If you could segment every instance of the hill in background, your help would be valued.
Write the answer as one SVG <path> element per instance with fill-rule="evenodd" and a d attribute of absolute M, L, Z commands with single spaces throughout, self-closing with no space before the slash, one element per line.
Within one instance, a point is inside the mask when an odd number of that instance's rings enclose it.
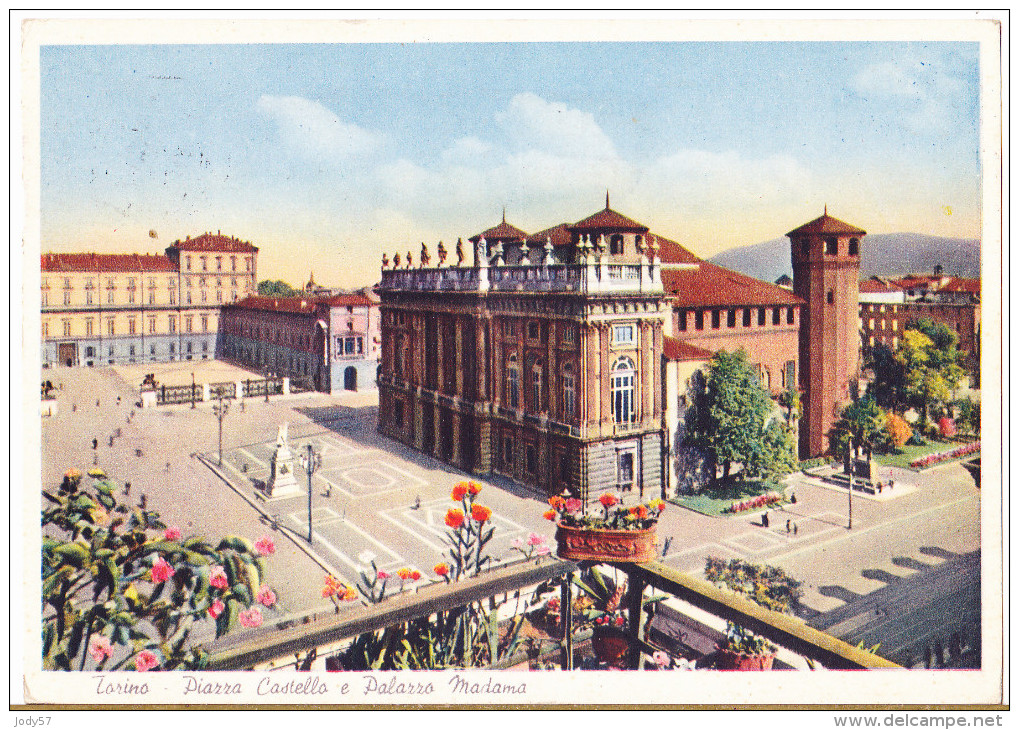
<path fill-rule="evenodd" d="M 930 273 L 936 265 L 941 265 L 946 275 L 973 278 L 980 278 L 980 241 L 976 239 L 946 238 L 914 233 L 869 234 L 863 239 L 860 278 L 867 278 L 876 274 L 902 275 L 910 273 Z M 792 276 L 789 238 L 783 238 L 724 251 L 708 260 L 713 263 L 765 281 L 773 282 L 784 274 Z"/>

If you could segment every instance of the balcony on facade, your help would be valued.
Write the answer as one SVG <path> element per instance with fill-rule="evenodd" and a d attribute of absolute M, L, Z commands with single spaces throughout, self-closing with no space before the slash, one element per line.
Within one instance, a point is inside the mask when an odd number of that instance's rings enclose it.
<path fill-rule="evenodd" d="M 481 263 L 469 267 L 410 268 L 384 268 L 378 290 L 384 291 L 543 292 L 559 292 L 585 294 L 662 294 L 661 267 L 657 254 L 650 260 L 643 256 L 638 263 L 619 263 L 603 249 L 594 253 L 591 246 L 582 249 L 581 263 L 556 263 L 547 247 L 542 263 L 505 265 L 500 247 L 489 260 L 483 238 L 474 260 Z"/>

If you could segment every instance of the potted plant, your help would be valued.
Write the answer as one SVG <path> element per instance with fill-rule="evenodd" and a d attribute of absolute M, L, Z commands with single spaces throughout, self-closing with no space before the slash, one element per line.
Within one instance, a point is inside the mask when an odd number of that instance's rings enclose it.
<path fill-rule="evenodd" d="M 587 511 L 584 502 L 578 499 L 555 496 L 549 499 L 550 508 L 543 516 L 557 523 L 556 539 L 558 544 L 557 555 L 563 559 L 614 562 L 646 562 L 656 558 L 655 527 L 665 506 L 661 499 L 628 507 L 622 504 L 621 498 L 613 493 L 604 493 L 598 498 L 602 510 L 592 513 Z"/>
<path fill-rule="evenodd" d="M 751 671 L 770 671 L 777 650 L 775 646 L 765 639 L 736 624 L 729 622 L 726 630 L 725 643 L 718 645 L 717 668 L 724 670 Z"/>
<path fill-rule="evenodd" d="M 573 581 L 580 591 L 575 604 L 580 610 L 583 625 L 593 627 L 592 648 L 598 661 L 617 668 L 626 668 L 629 643 L 623 631 L 626 624 L 626 617 L 621 607 L 623 597 L 626 592 L 626 582 L 618 583 L 589 567 L 579 577 L 575 576 Z"/>

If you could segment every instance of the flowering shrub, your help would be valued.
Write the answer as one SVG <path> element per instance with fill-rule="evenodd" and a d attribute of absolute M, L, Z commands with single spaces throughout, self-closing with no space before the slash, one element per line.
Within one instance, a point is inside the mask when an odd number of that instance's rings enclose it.
<path fill-rule="evenodd" d="M 922 469 L 944 462 L 960 458 L 979 451 L 981 447 L 980 442 L 976 441 L 968 444 L 963 445 L 949 451 L 931 454 L 914 460 L 910 463 L 910 467 Z"/>
<path fill-rule="evenodd" d="M 946 416 L 938 420 L 938 427 L 940 434 L 943 438 L 950 438 L 956 435 L 957 432 L 954 420 Z"/>
<path fill-rule="evenodd" d="M 723 510 L 724 513 L 735 514 L 747 511 L 754 510 L 769 506 L 781 502 L 782 498 L 777 492 L 769 492 L 747 500 L 734 502 Z"/>
<path fill-rule="evenodd" d="M 655 525 L 664 509 L 664 502 L 660 499 L 654 499 L 645 504 L 639 504 L 627 507 L 622 504 L 622 500 L 617 494 L 605 492 L 598 499 L 602 509 L 601 514 L 587 512 L 584 503 L 579 499 L 556 496 L 550 497 L 548 501 L 551 508 L 544 513 L 545 518 L 565 526 L 592 529 L 638 530 L 647 529 Z"/>
<path fill-rule="evenodd" d="M 521 538 L 514 539 L 511 543 L 511 549 L 515 550 L 523 554 L 525 559 L 529 559 L 533 556 L 540 556 L 550 554 L 550 549 L 545 538 L 532 532 L 529 535 L 526 541 Z"/>
<path fill-rule="evenodd" d="M 885 428 L 894 447 L 900 448 L 908 442 L 913 434 L 912 430 L 908 423 L 900 416 L 894 413 L 887 413 Z"/>
<path fill-rule="evenodd" d="M 457 580 L 468 575 L 478 575 L 486 564 L 490 561 L 490 557 L 483 555 L 484 548 L 490 541 L 494 533 L 494 526 L 485 527 L 492 517 L 492 509 L 476 503 L 476 499 L 482 490 L 482 486 L 479 482 L 469 481 L 456 484 L 451 493 L 451 500 L 461 503 L 459 508 L 449 508 L 445 518 L 445 523 L 450 529 L 446 530 L 445 541 L 449 546 L 448 551 L 451 561 L 444 573 L 435 572 L 448 582 Z"/>
<path fill-rule="evenodd" d="M 343 583 L 333 576 L 327 574 L 325 577 L 325 585 L 322 590 L 322 596 L 328 598 L 334 603 L 335 609 L 338 612 L 341 603 L 356 600 L 357 596 L 357 592 L 353 587 Z"/>
<path fill-rule="evenodd" d="M 178 528 L 163 525 L 157 512 L 120 505 L 114 496 L 114 483 L 98 470 L 92 470 L 90 484 L 83 486 L 81 471 L 69 469 L 56 493 L 42 492 L 50 504 L 42 513 L 42 644 L 44 669 L 83 670 L 91 658 L 91 668 L 105 670 L 201 669 L 208 658 L 201 646 L 191 644 L 191 632 L 196 626 L 213 620 L 217 638 L 238 624 L 249 628 L 262 624 L 263 616 L 254 599 L 276 594 L 263 583 L 266 566 L 260 551 L 247 539 L 230 535 L 214 545 L 196 537 L 184 538 Z"/>

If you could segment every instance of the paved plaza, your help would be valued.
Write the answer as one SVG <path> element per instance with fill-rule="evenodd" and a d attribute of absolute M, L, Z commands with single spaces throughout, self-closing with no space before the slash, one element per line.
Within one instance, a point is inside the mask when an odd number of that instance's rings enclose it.
<path fill-rule="evenodd" d="M 269 562 L 269 580 L 280 596 L 279 616 L 331 610 L 320 591 L 326 569 L 350 583 L 373 561 L 384 571 L 408 566 L 430 576 L 432 566 L 443 558 L 444 516 L 453 484 L 469 475 L 376 434 L 376 398 L 373 393 L 307 394 L 232 402 L 223 424 L 223 465 L 218 469 L 218 423 L 209 403 L 142 410 L 136 404 L 141 377 L 152 368 L 49 369 L 43 376 L 58 385 L 59 414 L 42 420 L 42 484 L 55 485 L 69 465 L 85 469 L 95 463 L 131 492 L 120 498 L 135 501 L 145 494 L 149 506 L 186 533 L 215 537 L 233 533 L 253 539 L 274 533 L 278 549 Z M 786 481 L 797 502 L 769 512 L 770 526 L 761 526 L 760 514 L 713 518 L 671 505 L 663 515 L 658 532 L 663 562 L 685 572 L 700 574 L 707 556 L 737 557 L 781 567 L 804 582 L 806 617 L 814 621 L 899 583 L 980 549 L 980 492 L 962 466 L 951 464 L 919 474 L 897 470 L 895 494 L 876 499 L 853 496 L 853 530 L 847 529 L 848 495 L 798 474 Z M 493 508 L 496 533 L 488 553 L 496 560 L 513 560 L 512 540 L 535 531 L 553 541 L 553 525 L 542 518 L 543 497 L 500 477 L 479 479 L 485 485 L 480 501 Z M 257 496 L 257 485 L 266 480 L 279 426 L 287 421 L 301 495 L 266 502 Z M 190 378 L 194 368 L 197 383 L 223 381 L 225 364 L 211 361 L 160 366 L 163 378 Z M 323 461 L 312 481 L 313 545 L 308 548 L 306 477 L 299 460 L 309 443 Z M 232 369 L 229 376 L 258 378 L 258 374 Z M 911 590 L 923 592 L 922 582 Z"/>

